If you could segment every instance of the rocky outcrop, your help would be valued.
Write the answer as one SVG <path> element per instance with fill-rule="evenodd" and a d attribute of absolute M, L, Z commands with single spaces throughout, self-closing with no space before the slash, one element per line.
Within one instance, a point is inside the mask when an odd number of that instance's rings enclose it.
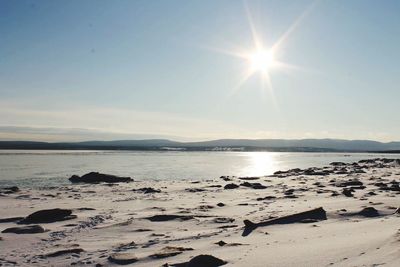
<path fill-rule="evenodd" d="M 189 267 L 216 267 L 221 266 L 227 264 L 227 262 L 211 255 L 200 255 L 196 256 L 189 261 L 186 266 Z"/>
<path fill-rule="evenodd" d="M 149 256 L 151 258 L 158 259 L 170 257 L 175 256 L 184 252 L 185 251 L 189 251 L 193 250 L 192 248 L 178 247 L 168 246 L 161 249 L 161 250 Z"/>
<path fill-rule="evenodd" d="M 2 231 L 2 233 L 7 233 L 24 234 L 29 234 L 44 233 L 45 231 L 45 230 L 42 226 L 38 225 L 29 225 L 31 226 L 15 227 L 8 228 Z"/>
<path fill-rule="evenodd" d="M 120 265 L 126 265 L 134 263 L 138 261 L 138 258 L 132 253 L 116 253 L 109 256 L 108 259 L 111 262 Z"/>
<path fill-rule="evenodd" d="M 68 254 L 79 254 L 85 251 L 81 248 L 71 248 L 73 249 L 68 249 L 60 250 L 46 254 L 44 257 L 55 257 L 62 256 Z"/>
<path fill-rule="evenodd" d="M 227 183 L 224 187 L 224 189 L 235 189 L 239 187 L 239 185 L 232 183 L 228 184 Z"/>
<path fill-rule="evenodd" d="M 134 180 L 130 177 L 121 177 L 113 175 L 100 173 L 98 172 L 91 172 L 82 176 L 74 175 L 68 179 L 73 183 L 103 183 L 101 182 L 108 183 L 122 183 L 133 182 Z"/>
<path fill-rule="evenodd" d="M 254 189 L 263 189 L 267 188 L 267 187 L 259 183 L 255 183 L 245 182 L 241 184 L 240 185 L 242 186 Z"/>
<path fill-rule="evenodd" d="M 162 215 L 156 215 L 145 218 L 146 219 L 153 222 L 158 222 L 176 220 L 184 221 L 189 220 L 194 218 L 194 217 L 190 215 L 170 215 L 164 214 Z"/>
<path fill-rule="evenodd" d="M 29 215 L 22 220 L 17 223 L 22 224 L 28 224 L 47 223 L 52 223 L 58 221 L 62 221 L 76 218 L 77 216 L 76 215 L 72 215 L 72 210 L 55 208 L 55 209 L 40 210 Z"/>

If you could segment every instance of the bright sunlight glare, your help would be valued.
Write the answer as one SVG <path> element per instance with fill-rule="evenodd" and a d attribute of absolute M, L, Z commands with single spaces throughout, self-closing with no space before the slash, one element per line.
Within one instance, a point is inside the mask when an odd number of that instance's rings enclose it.
<path fill-rule="evenodd" d="M 262 72 L 266 72 L 271 68 L 273 67 L 274 63 L 274 57 L 272 51 L 263 50 L 259 50 L 249 55 L 249 60 L 251 67 L 252 72 L 260 71 Z"/>
<path fill-rule="evenodd" d="M 246 1 L 245 2 L 245 9 L 253 40 L 253 50 L 248 50 L 242 47 L 237 47 L 229 50 L 225 49 L 211 48 L 212 50 L 245 60 L 248 66 L 240 77 L 238 83 L 232 90 L 233 93 L 240 89 L 244 83 L 245 83 L 253 76 L 257 74 L 260 76 L 261 88 L 263 90 L 268 88 L 272 101 L 275 102 L 274 97 L 274 90 L 271 77 L 272 69 L 281 70 L 303 69 L 294 65 L 281 61 L 278 55 L 282 55 L 282 46 L 284 42 L 286 42 L 291 33 L 299 26 L 301 22 L 312 9 L 317 1 L 315 1 L 297 18 L 277 41 L 267 46 L 262 37 L 257 30 Z"/>

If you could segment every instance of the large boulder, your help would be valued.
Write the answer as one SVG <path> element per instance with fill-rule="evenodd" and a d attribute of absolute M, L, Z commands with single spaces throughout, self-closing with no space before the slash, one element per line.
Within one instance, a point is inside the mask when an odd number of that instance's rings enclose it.
<path fill-rule="evenodd" d="M 70 215 L 72 214 L 72 210 L 67 209 L 63 209 L 55 208 L 57 209 L 52 209 L 42 210 L 35 212 L 29 215 L 22 220 L 17 223 L 22 224 L 27 224 L 46 223 L 50 223 L 58 221 L 62 221 L 76 218 L 76 215 Z"/>
<path fill-rule="evenodd" d="M 24 234 L 32 234 L 41 233 L 45 232 L 45 230 L 42 226 L 38 225 L 31 225 L 27 226 L 19 227 L 14 227 L 8 228 L 2 231 L 2 233 L 7 233 Z"/>
<path fill-rule="evenodd" d="M 138 261 L 138 258 L 132 253 L 116 253 L 109 256 L 108 259 L 111 262 L 120 265 L 126 265 L 134 263 Z"/>
<path fill-rule="evenodd" d="M 82 176 L 74 175 L 69 178 L 69 180 L 73 183 L 99 183 L 103 182 L 108 183 L 133 182 L 134 180 L 130 177 L 121 177 L 113 175 L 100 173 L 98 172 L 91 172 Z"/>
<path fill-rule="evenodd" d="M 235 189 L 239 187 L 239 185 L 232 183 L 228 184 L 227 183 L 224 187 L 224 189 Z"/>
<path fill-rule="evenodd" d="M 227 262 L 215 257 L 211 255 L 198 255 L 190 260 L 187 264 L 186 266 L 189 267 L 216 267 L 221 266 L 227 264 Z"/>
<path fill-rule="evenodd" d="M 358 215 L 366 217 L 376 217 L 380 216 L 380 215 L 379 211 L 374 208 L 375 207 L 367 207 L 363 209 L 359 212 L 358 211 Z"/>

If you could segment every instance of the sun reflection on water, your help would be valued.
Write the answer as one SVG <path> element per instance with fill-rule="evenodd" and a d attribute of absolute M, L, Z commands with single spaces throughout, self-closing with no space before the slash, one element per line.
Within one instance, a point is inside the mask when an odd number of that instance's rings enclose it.
<path fill-rule="evenodd" d="M 250 152 L 245 154 L 248 162 L 248 166 L 244 169 L 243 168 L 242 172 L 247 174 L 250 176 L 261 176 L 270 174 L 278 169 L 278 164 L 277 153 L 265 152 Z"/>

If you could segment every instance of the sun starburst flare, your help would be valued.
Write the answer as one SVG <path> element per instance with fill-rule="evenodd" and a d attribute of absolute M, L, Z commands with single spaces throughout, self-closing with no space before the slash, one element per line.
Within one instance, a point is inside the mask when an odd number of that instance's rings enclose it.
<path fill-rule="evenodd" d="M 274 55 L 272 51 L 263 50 L 259 50 L 252 53 L 248 55 L 248 58 L 252 72 L 261 71 L 261 72 L 265 72 L 267 71 L 274 66 Z"/>
<path fill-rule="evenodd" d="M 315 1 L 296 19 L 277 41 L 270 46 L 266 46 L 265 43 L 255 25 L 249 8 L 245 1 L 245 10 L 253 41 L 253 48 L 249 49 L 242 49 L 228 50 L 211 48 L 215 51 L 242 59 L 248 63 L 246 68 L 241 76 L 240 76 L 238 84 L 234 87 L 232 93 L 236 92 L 239 89 L 254 75 L 260 75 L 261 88 L 264 92 L 267 88 L 274 103 L 275 102 L 274 95 L 274 90 L 271 77 L 271 72 L 275 70 L 289 71 L 292 70 L 300 70 L 303 68 L 279 60 L 278 53 L 281 49 L 284 43 L 292 32 L 299 26 L 301 22 L 315 5 L 316 1 Z"/>

